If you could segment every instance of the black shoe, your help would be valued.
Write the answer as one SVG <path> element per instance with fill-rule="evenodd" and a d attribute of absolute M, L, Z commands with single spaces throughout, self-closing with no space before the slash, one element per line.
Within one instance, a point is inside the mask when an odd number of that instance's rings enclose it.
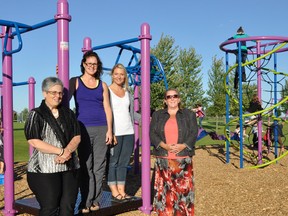
<path fill-rule="evenodd" d="M 120 194 L 116 195 L 115 198 L 112 194 L 111 199 L 113 202 L 123 203 L 121 202 L 126 202 L 127 200 Z"/>
<path fill-rule="evenodd" d="M 132 200 L 134 200 L 136 198 L 127 194 L 125 194 L 123 198 L 127 200 L 127 201 Z"/>

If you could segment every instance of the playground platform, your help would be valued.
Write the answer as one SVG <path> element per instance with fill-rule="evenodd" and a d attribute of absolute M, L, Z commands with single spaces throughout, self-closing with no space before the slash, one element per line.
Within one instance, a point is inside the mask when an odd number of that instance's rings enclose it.
<path fill-rule="evenodd" d="M 81 197 L 79 193 L 78 196 L 74 213 L 74 215 L 91 215 L 104 216 L 115 215 L 126 212 L 136 210 L 140 207 L 142 206 L 142 199 L 138 197 L 134 197 L 134 199 L 122 203 L 116 202 L 111 201 L 111 192 L 105 191 L 103 191 L 102 196 L 100 203 L 100 209 L 96 211 L 85 214 L 79 213 L 79 209 L 78 209 L 81 199 Z M 35 197 L 31 198 L 28 198 L 15 201 L 15 208 L 18 212 L 19 213 L 27 213 L 33 215 L 38 215 L 39 207 L 39 205 Z"/>

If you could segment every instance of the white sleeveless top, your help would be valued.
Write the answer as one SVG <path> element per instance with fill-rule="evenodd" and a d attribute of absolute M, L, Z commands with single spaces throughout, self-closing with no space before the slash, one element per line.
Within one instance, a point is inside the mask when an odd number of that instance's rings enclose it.
<path fill-rule="evenodd" d="M 134 134 L 134 129 L 131 118 L 129 110 L 130 102 L 129 98 L 129 94 L 126 90 L 124 97 L 118 97 L 109 87 L 110 93 L 110 98 L 111 106 L 113 114 L 113 130 L 115 135 L 117 136 Z"/>

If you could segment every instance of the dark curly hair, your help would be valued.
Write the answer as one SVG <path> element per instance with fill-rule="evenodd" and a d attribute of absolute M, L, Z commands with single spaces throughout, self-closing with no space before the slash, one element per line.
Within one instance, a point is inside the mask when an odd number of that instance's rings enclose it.
<path fill-rule="evenodd" d="M 82 74 L 84 74 L 85 70 L 84 65 L 83 67 L 83 63 L 85 63 L 87 59 L 87 58 L 91 57 L 95 57 L 97 60 L 97 70 L 95 74 L 94 73 L 94 77 L 97 79 L 100 79 L 101 75 L 102 77 L 103 71 L 103 67 L 102 62 L 99 57 L 97 53 L 93 51 L 87 51 L 83 56 L 83 58 L 82 58 L 80 66 Z"/>

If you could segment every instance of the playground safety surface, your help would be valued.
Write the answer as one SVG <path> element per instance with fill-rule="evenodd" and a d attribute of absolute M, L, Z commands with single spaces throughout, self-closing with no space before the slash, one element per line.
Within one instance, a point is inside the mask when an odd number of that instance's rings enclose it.
<path fill-rule="evenodd" d="M 247 167 L 253 166 L 249 157 L 244 157 L 244 169 L 239 169 L 239 152 L 231 147 L 231 159 L 229 164 L 225 164 L 225 154 L 223 146 L 218 146 L 214 145 L 212 146 L 200 147 L 196 149 L 196 155 L 193 160 L 194 165 L 195 183 L 196 192 L 195 213 L 196 216 L 243 216 L 247 215 L 256 216 L 261 215 L 277 216 L 288 215 L 288 204 L 287 200 L 288 188 L 288 156 L 283 158 L 275 164 L 272 164 L 266 167 L 258 169 L 248 169 Z M 26 178 L 26 163 L 15 163 L 15 199 L 18 200 L 29 198 L 33 196 L 27 185 Z M 128 175 L 128 193 L 136 196 L 141 197 L 141 174 L 135 175 L 131 169 Z M 146 215 L 137 210 L 135 210 L 117 215 L 121 216 Z M 0 209 L 3 210 L 4 200 L 3 196 L 4 192 L 3 184 L 0 187 Z M 151 161 L 151 166 L 153 166 L 153 155 Z M 18 214 L 23 216 L 30 214 Z"/>

